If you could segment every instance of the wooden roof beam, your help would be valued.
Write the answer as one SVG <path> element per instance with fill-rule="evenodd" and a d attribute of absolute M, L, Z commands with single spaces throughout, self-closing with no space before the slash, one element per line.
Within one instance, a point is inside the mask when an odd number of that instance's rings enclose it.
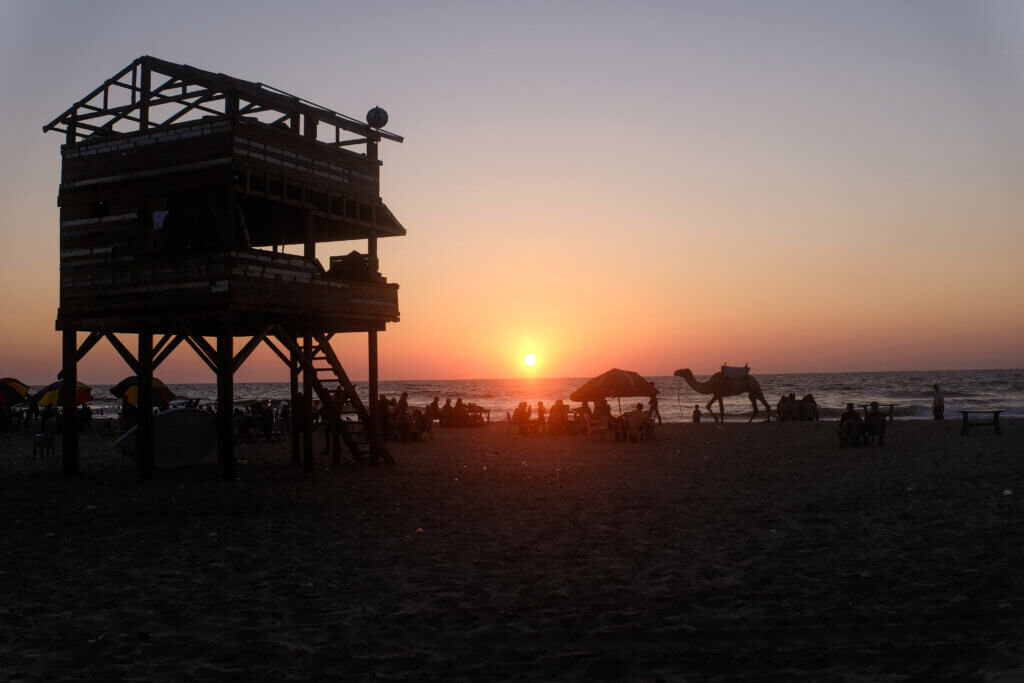
<path fill-rule="evenodd" d="M 226 99 L 225 95 L 221 94 L 216 96 L 202 97 L 196 101 L 191 103 L 186 103 L 187 106 L 175 114 L 164 120 L 160 125 L 168 125 L 179 119 L 195 109 L 216 115 L 224 115 L 224 113 L 207 107 L 203 107 L 202 104 Z"/>
<path fill-rule="evenodd" d="M 369 137 L 379 136 L 394 141 L 403 142 L 402 136 L 372 128 L 368 124 L 292 95 L 262 83 L 256 83 L 221 74 L 217 74 L 186 65 L 179 65 L 149 56 L 139 58 L 148 62 L 151 68 L 163 74 L 176 76 L 212 87 L 221 87 L 226 90 L 235 90 L 246 99 L 252 101 L 263 101 L 283 111 L 290 111 L 303 114 Z"/>
<path fill-rule="evenodd" d="M 161 125 L 167 125 L 196 109 L 217 115 L 223 113 L 201 106 L 225 98 L 245 99 L 248 103 L 238 111 L 242 114 L 276 111 L 283 115 L 275 124 L 289 118 L 294 122 L 300 115 L 307 120 L 306 132 L 313 130 L 312 122 L 322 122 L 336 128 L 335 143 L 339 142 L 338 130 L 345 130 L 362 136 L 364 140 L 349 142 L 345 144 L 357 144 L 385 139 L 400 142 L 404 140 L 403 136 L 373 128 L 365 123 L 262 83 L 253 82 L 170 62 L 149 56 L 141 56 L 43 127 L 43 131 L 60 130 L 77 139 L 87 137 L 78 133 L 77 126 L 94 131 L 107 129 L 122 119 L 137 122 L 143 130 L 149 126 L 148 109 L 154 105 L 184 102 L 184 110 L 172 116 Z M 132 95 L 132 104 L 109 108 L 109 89 L 113 86 L 129 90 Z M 94 120 L 104 114 L 112 115 L 113 119 L 100 128 L 78 123 L 84 117 Z M 152 71 L 167 78 L 155 89 L 147 88 Z M 138 118 L 128 115 L 136 109 L 146 112 Z M 97 96 L 102 96 L 102 107 L 90 103 Z M 182 88 L 178 95 L 164 95 L 167 91 Z M 142 69 L 144 85 L 140 83 L 136 69 Z M 131 83 L 120 81 L 130 72 Z M 209 97 L 211 92 L 222 93 L 219 97 Z M 199 96 L 199 100 L 191 103 L 187 100 Z"/>
<path fill-rule="evenodd" d="M 134 70 L 142 61 L 145 57 L 140 57 L 106 81 L 101 85 L 82 98 L 48 124 L 44 125 L 43 130 L 45 132 L 51 129 L 59 123 L 64 123 L 64 119 L 69 116 L 73 117 L 78 106 L 92 99 L 101 93 L 112 83 L 117 81 L 126 74 Z"/>

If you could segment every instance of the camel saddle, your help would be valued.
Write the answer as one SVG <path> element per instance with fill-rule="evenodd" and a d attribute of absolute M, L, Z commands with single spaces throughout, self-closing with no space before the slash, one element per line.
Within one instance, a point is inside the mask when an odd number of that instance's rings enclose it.
<path fill-rule="evenodd" d="M 729 378 L 740 378 L 748 375 L 750 370 L 748 364 L 742 367 L 723 364 L 721 367 L 721 371 L 723 375 Z"/>

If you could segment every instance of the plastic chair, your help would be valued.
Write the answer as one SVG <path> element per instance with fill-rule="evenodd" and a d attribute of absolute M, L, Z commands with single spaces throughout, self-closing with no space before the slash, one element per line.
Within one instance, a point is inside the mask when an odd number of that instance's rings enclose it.
<path fill-rule="evenodd" d="M 596 434 L 603 440 L 605 434 L 610 433 L 606 423 L 603 419 L 585 415 L 584 416 L 588 438 L 595 434 Z"/>
<path fill-rule="evenodd" d="M 44 456 L 48 453 L 51 456 L 55 456 L 54 446 L 56 431 L 56 418 L 52 417 L 45 421 L 43 428 L 43 433 L 39 433 L 35 434 L 33 444 L 33 457 L 40 455 Z"/>
<path fill-rule="evenodd" d="M 634 413 L 628 413 L 627 420 L 628 429 L 626 435 L 626 441 L 635 440 L 640 443 L 644 442 L 646 438 L 646 429 L 645 424 L 647 420 L 647 416 L 642 413 Z"/>

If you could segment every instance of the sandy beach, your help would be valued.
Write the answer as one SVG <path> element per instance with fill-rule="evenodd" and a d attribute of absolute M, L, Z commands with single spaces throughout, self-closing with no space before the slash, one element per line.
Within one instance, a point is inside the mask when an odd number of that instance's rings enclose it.
<path fill-rule="evenodd" d="M 662 426 L 655 441 L 643 445 L 588 441 L 584 436 L 509 437 L 503 424 L 475 430 L 438 430 L 432 442 L 392 445 L 397 467 L 377 468 L 349 463 L 332 468 L 325 456 L 311 479 L 291 465 L 287 444 L 240 444 L 239 481 L 220 484 L 214 464 L 161 472 L 144 483 L 97 432 L 82 435 L 82 477 L 64 479 L 57 460 L 32 460 L 30 433 L 0 435 L 0 482 L 4 540 L 0 554 L 0 678 L 7 680 L 760 680 L 1021 680 L 1024 676 L 1024 544 L 1019 501 L 1024 494 L 1023 423 L 1006 421 L 1002 437 L 980 427 L 962 438 L 959 422 L 896 421 L 883 448 L 839 449 L 829 423 L 682 424 Z"/>

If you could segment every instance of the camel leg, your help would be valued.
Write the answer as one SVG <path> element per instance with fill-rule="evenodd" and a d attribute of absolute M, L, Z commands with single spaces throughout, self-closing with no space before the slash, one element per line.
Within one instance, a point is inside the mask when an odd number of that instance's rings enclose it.
<path fill-rule="evenodd" d="M 761 402 L 765 405 L 766 413 L 766 422 L 770 422 L 771 418 L 771 411 L 769 405 L 761 393 L 758 398 L 759 398 Z"/>
<path fill-rule="evenodd" d="M 720 420 L 724 425 L 724 404 L 722 396 L 718 396 L 718 402 L 720 410 Z"/>
<path fill-rule="evenodd" d="M 715 414 L 713 410 L 713 405 L 717 397 L 713 396 L 710 401 L 706 405 L 706 409 L 712 416 L 716 423 L 718 422 L 718 418 Z"/>
<path fill-rule="evenodd" d="M 759 411 L 756 398 L 753 393 L 749 393 L 748 397 L 752 405 L 752 413 L 750 419 L 748 420 L 748 424 L 753 421 Z"/>

